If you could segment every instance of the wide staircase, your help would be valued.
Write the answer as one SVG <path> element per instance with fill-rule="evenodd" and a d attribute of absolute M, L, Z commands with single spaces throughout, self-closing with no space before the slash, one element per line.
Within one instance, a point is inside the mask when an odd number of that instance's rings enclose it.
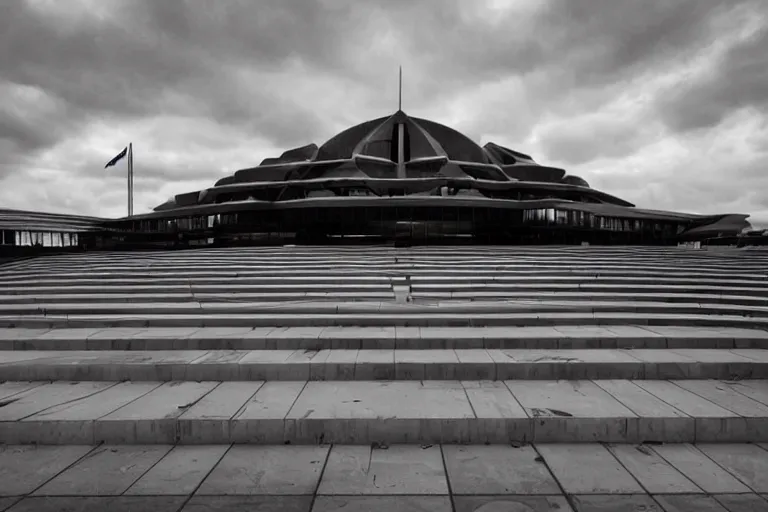
<path fill-rule="evenodd" d="M 768 251 L 755 249 L 696 250 L 683 248 L 595 247 L 432 247 L 400 249 L 388 247 L 280 247 L 49 256 L 0 265 L 0 443 L 13 444 L 202 444 L 235 443 L 280 444 L 506 443 L 764 442 L 768 439 Z"/>

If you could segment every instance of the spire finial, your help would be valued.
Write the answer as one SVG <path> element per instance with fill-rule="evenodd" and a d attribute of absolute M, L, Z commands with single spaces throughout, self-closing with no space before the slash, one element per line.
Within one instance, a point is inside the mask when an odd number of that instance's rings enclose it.
<path fill-rule="evenodd" d="M 400 66 L 399 69 L 399 87 L 398 106 L 398 111 L 402 110 L 402 66 Z"/>

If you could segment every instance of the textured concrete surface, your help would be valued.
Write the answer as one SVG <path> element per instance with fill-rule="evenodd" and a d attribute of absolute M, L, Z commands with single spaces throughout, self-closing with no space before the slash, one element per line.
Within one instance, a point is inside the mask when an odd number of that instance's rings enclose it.
<path fill-rule="evenodd" d="M 0 328 L 0 346 L 7 350 L 188 350 L 225 349 L 249 350 L 346 349 L 470 349 L 474 348 L 509 349 L 666 348 L 768 348 L 768 331 L 763 330 L 722 327 L 617 325 L 610 326 L 563 325 L 557 326 L 473 327 L 322 327 L 312 328 L 284 327 L 220 327 L 180 328 L 166 327 L 41 329 L 23 328 Z"/>
<path fill-rule="evenodd" d="M 0 434 L 7 443 L 75 444 L 108 443 L 190 444 L 241 443 L 269 444 L 286 442 L 302 444 L 334 443 L 355 444 L 385 443 L 586 442 L 639 442 L 650 441 L 685 442 L 768 442 L 768 382 L 756 380 L 729 381 L 701 380 L 542 380 L 306 381 L 253 381 L 228 382 L 208 381 L 136 382 L 57 382 L 42 383 L 8 382 L 0 385 L 8 394 L 0 411 Z"/>
<path fill-rule="evenodd" d="M 763 349 L 680 349 L 672 350 L 650 349 L 625 350 L 619 349 L 536 350 L 526 349 L 476 349 L 413 350 L 383 349 L 350 350 L 338 349 L 318 350 L 280 350 L 66 351 L 0 351 L 0 381 L 25 381 L 29 380 L 150 381 L 193 380 L 197 381 L 300 380 L 498 380 L 523 379 L 531 380 L 590 379 L 768 379 L 768 351 Z M 700 383 L 691 385 L 710 400 L 732 402 L 736 395 L 724 393 Z"/>
<path fill-rule="evenodd" d="M 695 251 L 672 248 L 428 247 L 408 249 L 296 247 L 123 254 L 89 254 L 32 259 L 0 269 L 0 440 L 9 444 L 0 447 L 0 510 L 296 510 L 598 511 L 603 510 L 767 510 L 766 448 L 759 444 L 721 444 L 768 441 L 768 253 L 745 251 Z M 674 443 L 634 445 L 642 441 Z"/>
<path fill-rule="evenodd" d="M 473 326 L 566 326 L 570 325 L 609 326 L 638 325 L 661 326 L 729 327 L 759 329 L 765 331 L 768 327 L 768 316 L 746 316 L 739 311 L 733 311 L 731 315 L 720 312 L 703 312 L 698 308 L 693 312 L 666 313 L 663 307 L 656 312 L 615 312 L 611 311 L 496 313 L 405 313 L 401 312 L 379 313 L 320 313 L 316 314 L 276 310 L 272 313 L 211 313 L 203 315 L 198 313 L 158 314 L 151 313 L 139 314 L 92 314 L 84 313 L 36 314 L 8 314 L 0 316 L 0 327 L 53 328 L 159 327 L 180 327 L 191 328 L 214 327 L 295 327 L 410 326 L 427 327 L 431 326 L 450 327 Z"/>
<path fill-rule="evenodd" d="M 23 511 L 131 511 L 152 510 L 186 512 L 251 510 L 299 512 L 345 510 L 461 511 L 466 512 L 511 511 L 557 512 L 580 511 L 699 511 L 758 512 L 768 509 L 768 501 L 760 490 L 764 488 L 764 469 L 768 462 L 768 450 L 756 445 L 734 444 L 649 446 L 645 445 L 558 444 L 508 445 L 483 446 L 399 445 L 371 447 L 335 445 L 317 446 L 158 446 L 2 447 L 0 460 L 0 510 Z M 727 492 L 712 492 L 707 485 L 720 480 L 733 482 Z"/>

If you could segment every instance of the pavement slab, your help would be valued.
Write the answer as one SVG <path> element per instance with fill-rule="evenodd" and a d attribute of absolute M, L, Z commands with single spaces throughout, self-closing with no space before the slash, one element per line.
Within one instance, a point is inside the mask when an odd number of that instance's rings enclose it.
<path fill-rule="evenodd" d="M 0 496 L 19 496 L 29 494 L 89 453 L 93 447 L 86 445 L 52 446 L 20 445 L 0 445 Z"/>
<path fill-rule="evenodd" d="M 117 446 L 103 445 L 96 448 L 72 466 L 62 472 L 36 491 L 33 495 L 44 496 L 114 496 L 123 494 L 130 487 L 148 470 L 158 462 L 170 451 L 171 447 L 163 445 L 143 446 Z"/>
<path fill-rule="evenodd" d="M 523 496 L 503 495 L 501 496 L 454 496 L 455 512 L 500 512 L 504 511 L 521 512 L 572 512 L 573 510 L 564 496 Z"/>
<path fill-rule="evenodd" d="M 768 500 L 764 497 L 757 494 L 721 494 L 712 496 L 730 512 L 754 512 L 768 510 Z"/>
<path fill-rule="evenodd" d="M 656 496 L 656 499 L 665 512 L 730 512 L 712 496 L 700 495 L 666 495 Z"/>
<path fill-rule="evenodd" d="M 208 496 L 194 495 L 186 504 L 181 512 L 241 512 L 245 511 L 252 512 L 309 512 L 312 505 L 313 496 Z"/>
<path fill-rule="evenodd" d="M 550 444 L 548 445 L 537 445 L 537 450 L 550 470 L 568 494 L 641 494 L 645 492 L 636 480 L 604 446 L 592 444 Z"/>
<path fill-rule="evenodd" d="M 385 510 L 404 512 L 453 512 L 449 496 L 396 496 L 318 496 L 314 503 L 312 512 L 333 512 L 346 510 L 364 512 L 375 512 Z"/>
<path fill-rule="evenodd" d="M 4 512 L 19 501 L 22 499 L 18 497 L 0 497 L 0 512 Z"/>
<path fill-rule="evenodd" d="M 646 494 L 629 494 L 625 495 L 580 495 L 572 497 L 576 512 L 665 512 L 653 498 Z"/>
<path fill-rule="evenodd" d="M 140 512 L 144 511 L 163 512 L 177 512 L 187 498 L 183 496 L 153 497 L 129 497 L 125 496 L 107 497 L 89 497 L 75 496 L 59 497 L 47 497 L 27 497 L 11 508 L 9 512 L 101 512 L 105 511 L 114 512 Z"/>
<path fill-rule="evenodd" d="M 620 445 L 609 445 L 608 449 L 624 467 L 635 477 L 645 490 L 653 494 L 670 494 L 699 493 L 703 491 L 686 477 L 647 446 L 624 444 Z"/>
<path fill-rule="evenodd" d="M 666 445 L 654 446 L 650 448 L 658 454 L 706 493 L 747 493 L 751 490 L 742 482 L 715 462 L 692 444 L 668 444 Z"/>
<path fill-rule="evenodd" d="M 768 451 L 751 444 L 701 444 L 697 447 L 715 462 L 746 484 L 755 492 L 764 493 L 768 492 Z"/>
<path fill-rule="evenodd" d="M 436 445 L 413 446 L 405 445 L 393 445 L 384 449 L 365 446 L 343 446 L 337 445 L 332 448 L 318 491 L 319 495 L 384 495 L 397 494 L 420 495 L 448 495 L 448 486 L 440 446 Z"/>
<path fill-rule="evenodd" d="M 559 487 L 544 463 L 539 460 L 539 454 L 530 446 L 521 446 L 517 448 L 510 446 L 471 446 L 445 445 L 442 450 L 453 494 L 466 495 L 552 495 L 559 494 Z"/>
<path fill-rule="evenodd" d="M 177 445 L 169 452 L 155 465 L 140 478 L 126 491 L 125 495 L 188 495 L 194 492 L 229 449 L 228 445 L 184 446 Z"/>
<path fill-rule="evenodd" d="M 259 446 L 235 445 L 225 455 L 199 488 L 198 493 L 202 495 L 311 495 L 315 493 L 330 447 L 326 446 Z"/>

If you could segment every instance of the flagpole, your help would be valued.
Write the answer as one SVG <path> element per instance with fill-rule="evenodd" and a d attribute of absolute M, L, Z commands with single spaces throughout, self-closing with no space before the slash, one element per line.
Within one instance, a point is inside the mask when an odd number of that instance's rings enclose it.
<path fill-rule="evenodd" d="M 128 158 L 128 215 L 131 216 L 133 215 L 133 156 L 132 143 L 129 143 Z"/>

